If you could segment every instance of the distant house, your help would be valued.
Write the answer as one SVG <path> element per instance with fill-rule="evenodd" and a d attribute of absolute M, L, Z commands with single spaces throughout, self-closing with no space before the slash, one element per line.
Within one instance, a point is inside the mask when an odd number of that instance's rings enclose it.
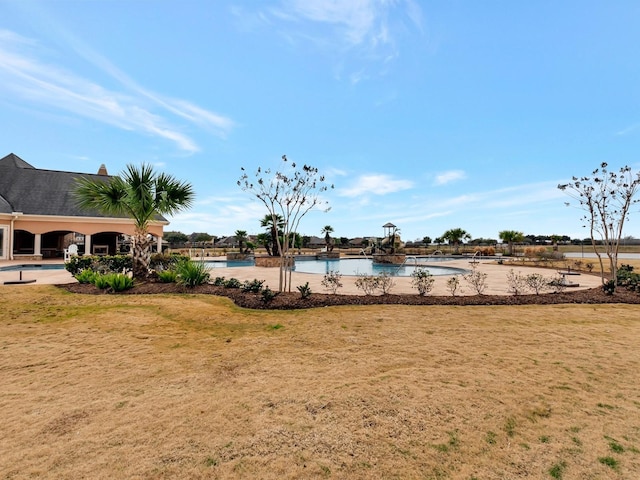
<path fill-rule="evenodd" d="M 365 239 L 361 237 L 357 237 L 349 240 L 349 245 L 350 247 L 361 248 L 367 243 L 368 245 L 368 241 L 365 242 Z"/>
<path fill-rule="evenodd" d="M 238 246 L 238 241 L 236 237 L 237 236 L 228 236 L 220 238 L 218 241 L 215 242 L 215 246 L 221 248 L 233 248 Z"/>
<path fill-rule="evenodd" d="M 310 236 L 307 245 L 307 247 L 312 249 L 317 248 L 321 248 L 326 246 L 326 242 L 324 238 L 325 237 Z"/>
<path fill-rule="evenodd" d="M 79 252 L 90 254 L 115 254 L 119 252 L 123 237 L 134 234 L 134 221 L 127 217 L 109 217 L 98 212 L 81 209 L 77 204 L 73 195 L 77 178 L 106 179 L 110 178 L 104 166 L 95 174 L 89 174 L 37 169 L 14 154 L 10 154 L 0 160 L 0 260 L 27 259 L 37 260 L 52 257 L 62 257 L 64 250 L 71 244 L 79 245 Z M 159 217 L 149 225 L 149 231 L 157 240 L 157 247 L 159 251 L 164 227 L 169 222 L 163 217 Z"/>
<path fill-rule="evenodd" d="M 221 248 L 235 248 L 239 246 L 239 242 L 236 236 L 228 236 L 220 238 L 216 243 L 215 241 L 215 246 Z M 245 248 L 247 242 L 256 243 L 256 235 L 249 235 L 243 240 Z"/>

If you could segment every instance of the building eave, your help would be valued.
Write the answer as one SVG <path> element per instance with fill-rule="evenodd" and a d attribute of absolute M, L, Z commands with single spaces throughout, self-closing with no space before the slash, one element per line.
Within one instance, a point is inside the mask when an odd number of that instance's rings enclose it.
<path fill-rule="evenodd" d="M 18 212 L 12 213 L 0 213 L 0 218 L 7 218 L 9 219 L 18 217 L 18 219 L 23 220 L 50 222 L 62 221 L 72 223 L 101 223 L 124 224 L 134 224 L 133 220 L 129 218 L 117 217 L 102 217 L 80 216 L 67 216 L 45 215 L 25 214 Z M 153 220 L 148 223 L 151 225 L 169 225 L 169 221 L 165 220 Z"/>

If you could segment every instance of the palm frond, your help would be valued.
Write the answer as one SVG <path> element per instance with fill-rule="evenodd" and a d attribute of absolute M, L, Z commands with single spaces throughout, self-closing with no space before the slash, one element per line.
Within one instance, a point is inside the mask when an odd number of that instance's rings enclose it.
<path fill-rule="evenodd" d="M 149 222 L 157 215 L 172 214 L 190 207 L 193 203 L 194 193 L 190 183 L 178 181 L 173 177 L 163 173 L 157 174 L 151 165 L 145 164 L 139 167 L 130 164 L 120 176 L 115 176 L 105 180 L 94 180 L 85 177 L 80 179 L 75 193 L 78 204 L 83 208 L 95 210 L 108 215 L 126 215 L 133 219 L 137 227 L 142 231 L 146 230 Z"/>
<path fill-rule="evenodd" d="M 121 215 L 128 213 L 123 202 L 127 195 L 126 186 L 116 177 L 112 177 L 109 181 L 93 180 L 89 178 L 83 177 L 77 181 L 78 185 L 74 193 L 78 205 L 82 208 L 98 211 L 105 214 Z"/>

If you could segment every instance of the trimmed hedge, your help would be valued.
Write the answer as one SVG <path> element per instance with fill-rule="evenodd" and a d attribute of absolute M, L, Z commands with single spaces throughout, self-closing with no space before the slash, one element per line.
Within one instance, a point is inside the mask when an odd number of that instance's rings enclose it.
<path fill-rule="evenodd" d="M 131 256 L 127 255 L 116 255 L 114 256 L 73 256 L 65 265 L 66 270 L 70 272 L 74 276 L 85 270 L 91 270 L 95 272 L 106 273 L 127 273 L 132 271 L 133 262 Z"/>

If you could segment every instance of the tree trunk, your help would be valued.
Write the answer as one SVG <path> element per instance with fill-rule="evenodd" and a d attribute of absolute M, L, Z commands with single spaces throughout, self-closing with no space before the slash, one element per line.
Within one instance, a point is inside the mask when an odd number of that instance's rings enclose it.
<path fill-rule="evenodd" d="M 148 275 L 150 260 L 150 241 L 146 231 L 137 230 L 132 237 L 133 274 L 133 278 L 144 278 Z"/>
<path fill-rule="evenodd" d="M 271 253 L 270 254 L 274 256 L 280 256 L 280 252 L 278 232 L 276 227 L 272 225 L 271 232 Z"/>

